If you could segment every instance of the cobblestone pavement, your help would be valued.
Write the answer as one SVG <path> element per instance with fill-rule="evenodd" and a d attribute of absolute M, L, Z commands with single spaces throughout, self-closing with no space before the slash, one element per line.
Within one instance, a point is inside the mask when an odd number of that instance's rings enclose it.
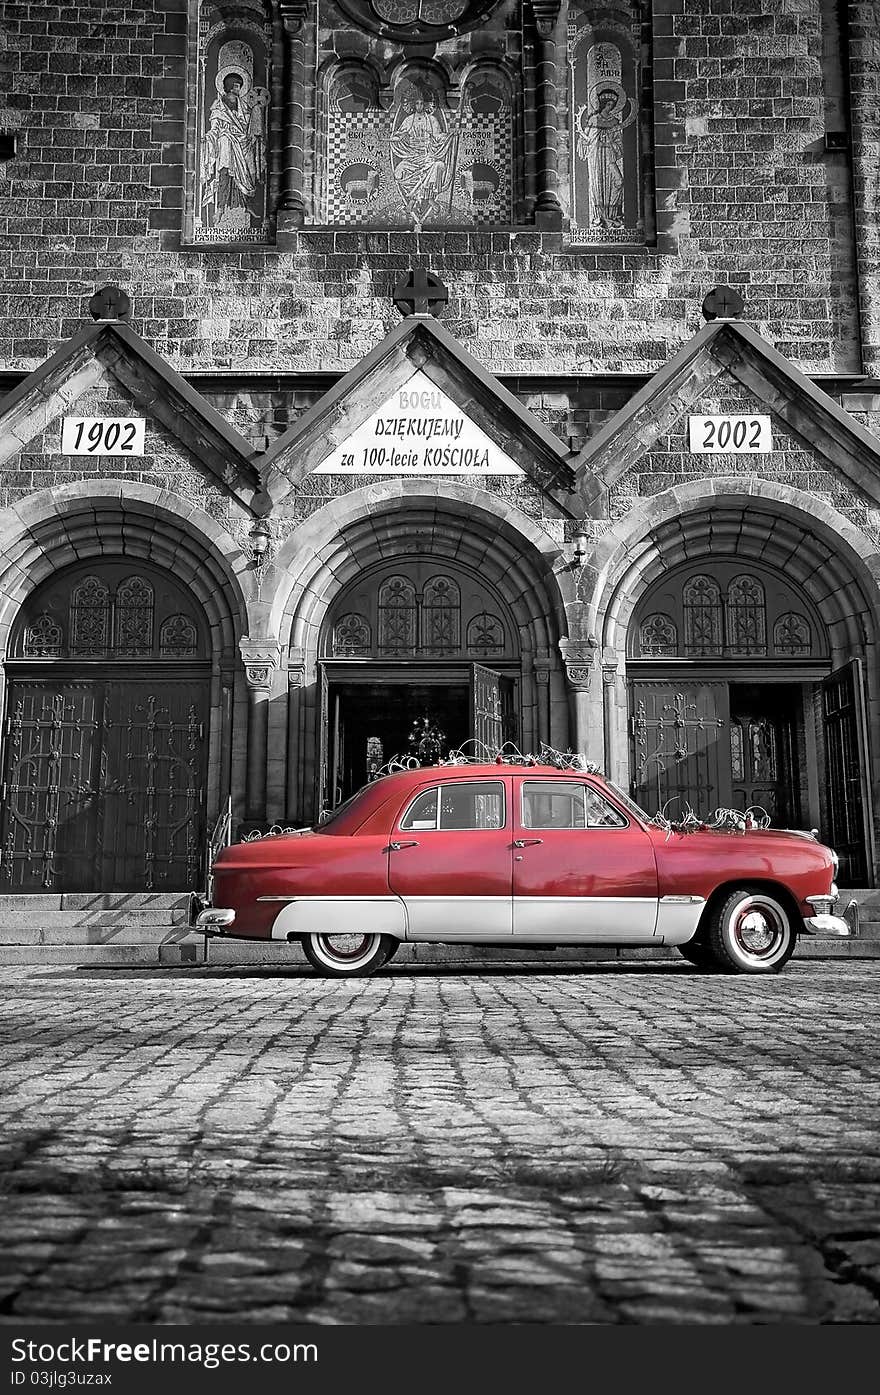
<path fill-rule="evenodd" d="M 779 977 L 753 979 L 699 974 L 685 963 L 469 968 L 393 966 L 376 978 L 342 983 L 290 969 L 2 970 L 3 1301 L 1 1322 L 575 1323 L 580 1324 L 876 1323 L 880 1317 L 880 1102 L 877 1024 L 880 964 L 793 961 Z"/>

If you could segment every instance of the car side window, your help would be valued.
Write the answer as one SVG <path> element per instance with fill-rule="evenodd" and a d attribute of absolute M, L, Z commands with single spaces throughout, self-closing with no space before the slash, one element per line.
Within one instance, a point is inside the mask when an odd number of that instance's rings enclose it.
<path fill-rule="evenodd" d="M 437 827 L 438 789 L 433 788 L 421 793 L 410 806 L 401 822 L 400 828 L 407 831 L 433 829 Z"/>
<path fill-rule="evenodd" d="M 627 819 L 595 789 L 581 782 L 549 781 L 524 781 L 522 791 L 522 825 L 526 828 L 560 828 L 565 829 L 622 828 L 627 826 Z"/>
<path fill-rule="evenodd" d="M 402 830 L 411 831 L 434 829 L 460 830 L 475 829 L 499 829 L 505 826 L 504 785 L 499 781 L 473 781 L 446 784 L 421 792 L 410 805 L 399 825 Z"/>

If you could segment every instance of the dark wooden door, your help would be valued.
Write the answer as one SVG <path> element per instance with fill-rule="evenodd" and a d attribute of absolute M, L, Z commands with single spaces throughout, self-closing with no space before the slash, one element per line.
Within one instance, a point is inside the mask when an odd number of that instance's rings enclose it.
<path fill-rule="evenodd" d="M 492 756 L 499 751 L 505 739 L 504 726 L 504 709 L 502 695 L 502 678 L 499 673 L 475 662 L 472 666 L 471 687 L 471 725 L 474 739 L 478 744 L 478 753 Z"/>
<path fill-rule="evenodd" d="M 11 891 L 187 890 L 198 887 L 203 852 L 208 684 L 204 679 L 166 680 L 142 676 L 116 680 L 75 681 L 15 678 L 10 681 L 3 790 L 1 884 Z"/>
<path fill-rule="evenodd" d="M 690 808 L 697 817 L 708 818 L 721 805 L 730 804 L 728 684 L 722 683 L 632 682 L 630 695 L 631 785 L 634 798 L 650 813 L 663 812 L 672 819 L 682 818 Z"/>
<path fill-rule="evenodd" d="M 730 758 L 733 807 L 740 810 L 758 808 L 768 815 L 774 827 L 798 827 L 801 822 L 799 786 L 796 776 L 799 691 L 796 696 L 788 686 L 775 685 L 733 685 L 730 697 Z"/>
<path fill-rule="evenodd" d="M 835 849 L 840 859 L 839 882 L 845 886 L 864 886 L 870 884 L 873 860 L 869 840 L 868 751 L 861 661 L 856 659 L 832 673 L 822 684 L 822 700 L 826 755 L 828 827 L 821 835 Z"/>

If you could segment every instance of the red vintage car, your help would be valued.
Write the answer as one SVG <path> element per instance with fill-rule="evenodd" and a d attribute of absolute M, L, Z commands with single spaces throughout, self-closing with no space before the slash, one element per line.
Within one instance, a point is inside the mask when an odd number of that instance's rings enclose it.
<path fill-rule="evenodd" d="M 205 932 L 256 940 L 299 940 L 311 964 L 323 975 L 369 975 L 386 963 L 402 943 L 431 942 L 553 947 L 562 945 L 675 946 L 693 965 L 743 973 L 778 972 L 792 955 L 799 932 L 846 936 L 850 926 L 835 913 L 837 857 L 811 833 L 732 826 L 724 831 L 689 823 L 679 828 L 652 819 L 612 784 L 593 771 L 500 761 L 494 764 L 450 764 L 391 773 L 367 785 L 316 827 L 233 844 L 220 852 L 213 865 L 213 906 L 201 912 L 195 924 Z"/>

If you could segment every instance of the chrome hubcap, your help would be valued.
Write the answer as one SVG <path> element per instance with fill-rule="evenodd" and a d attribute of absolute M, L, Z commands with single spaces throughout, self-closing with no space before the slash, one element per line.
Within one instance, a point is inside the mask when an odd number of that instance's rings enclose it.
<path fill-rule="evenodd" d="M 372 937 L 357 933 L 348 933 L 321 937 L 321 942 L 325 952 L 329 957 L 343 961 L 350 961 L 359 957 L 367 950 L 369 942 Z"/>
<path fill-rule="evenodd" d="M 737 918 L 734 933 L 737 941 L 743 951 L 749 954 L 765 958 L 780 945 L 784 932 L 784 926 L 778 913 L 771 906 L 757 906 L 753 905 L 742 910 Z"/>

